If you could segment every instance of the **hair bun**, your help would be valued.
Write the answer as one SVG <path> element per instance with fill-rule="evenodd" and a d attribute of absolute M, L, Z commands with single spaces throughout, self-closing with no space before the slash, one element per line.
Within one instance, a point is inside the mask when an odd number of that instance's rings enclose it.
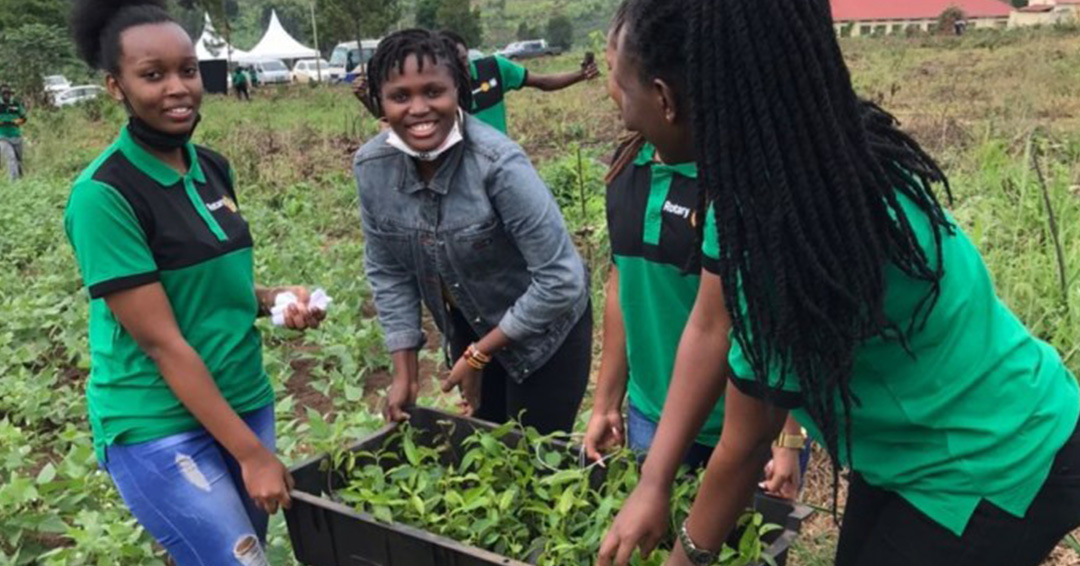
<path fill-rule="evenodd" d="M 102 33 L 119 13 L 134 8 L 146 8 L 166 11 L 165 0 L 74 0 L 70 20 L 73 37 L 80 57 L 93 68 L 102 68 Z"/>

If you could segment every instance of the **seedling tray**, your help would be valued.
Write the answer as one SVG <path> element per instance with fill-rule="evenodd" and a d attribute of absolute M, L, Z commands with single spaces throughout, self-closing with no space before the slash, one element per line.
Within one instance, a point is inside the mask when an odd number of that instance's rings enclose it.
<path fill-rule="evenodd" d="M 329 456 L 323 455 L 297 465 L 291 471 L 296 483 L 292 507 L 285 514 L 294 552 L 298 561 L 309 566 L 532 566 L 526 563 L 511 559 L 406 525 L 381 523 L 372 516 L 335 501 L 326 495 L 343 488 L 341 475 L 326 469 Z M 784 528 L 764 536 L 765 552 L 780 566 L 785 566 L 788 552 L 805 519 L 812 511 L 806 507 L 758 494 L 754 503 L 755 509 L 763 515 L 766 522 L 780 525 Z M 410 411 L 410 423 L 419 433 L 419 442 L 435 443 L 436 438 L 451 438 L 447 458 L 459 458 L 462 441 L 477 430 L 491 430 L 494 424 L 417 406 Z M 351 446 L 349 450 L 375 452 L 394 443 L 396 425 L 390 425 Z M 507 443 L 520 442 L 521 435 L 512 430 L 502 440 Z M 596 467 L 591 482 L 603 482 L 603 469 Z"/>

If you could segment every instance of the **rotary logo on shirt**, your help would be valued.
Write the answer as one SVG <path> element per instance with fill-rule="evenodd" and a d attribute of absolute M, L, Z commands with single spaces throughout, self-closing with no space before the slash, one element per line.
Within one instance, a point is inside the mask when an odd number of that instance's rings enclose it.
<path fill-rule="evenodd" d="M 482 93 L 486 93 L 492 90 L 498 86 L 498 78 L 493 78 L 489 80 L 482 83 L 478 88 L 474 89 L 473 93 L 474 95 Z"/>
<path fill-rule="evenodd" d="M 212 212 L 216 211 L 224 207 L 233 213 L 237 213 L 238 208 L 235 202 L 230 197 L 226 196 L 215 202 L 211 203 L 207 203 L 207 209 Z"/>

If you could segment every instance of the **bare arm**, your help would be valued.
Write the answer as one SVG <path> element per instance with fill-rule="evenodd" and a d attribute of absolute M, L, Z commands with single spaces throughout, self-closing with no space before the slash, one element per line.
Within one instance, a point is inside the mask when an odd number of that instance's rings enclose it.
<path fill-rule="evenodd" d="M 668 530 L 672 485 L 687 449 L 694 440 L 716 403 L 724 393 L 730 371 L 728 362 L 730 318 L 725 307 L 722 282 L 718 276 L 703 271 L 697 298 L 681 340 L 668 393 L 656 436 L 644 464 L 640 482 L 619 513 L 604 539 L 598 558 L 599 566 L 627 566 L 634 550 L 639 547 L 643 555 L 650 554 Z"/>
<path fill-rule="evenodd" d="M 602 452 L 622 444 L 624 437 L 624 427 L 622 408 L 626 394 L 628 378 L 628 365 L 625 326 L 619 298 L 619 273 L 616 265 L 611 265 L 605 288 L 605 300 L 602 355 L 594 401 L 593 412 L 587 427 L 584 444 L 588 457 L 596 461 L 602 461 Z"/>
<path fill-rule="evenodd" d="M 119 322 L 157 366 L 166 383 L 181 402 L 207 430 L 243 466 L 245 484 L 249 492 L 259 505 L 270 513 L 275 512 L 278 504 L 288 507 L 290 503 L 288 491 L 293 484 L 288 472 L 235 412 L 222 395 L 204 362 L 181 334 L 166 294 L 160 282 L 110 294 L 104 299 Z"/>
<path fill-rule="evenodd" d="M 725 409 L 725 424 L 720 442 L 711 459 L 687 521 L 687 529 L 691 539 L 699 547 L 718 552 L 751 498 L 763 464 L 769 457 L 771 443 L 783 427 L 788 415 L 786 410 L 773 407 L 746 395 L 733 386 L 728 390 Z M 681 544 L 675 554 L 682 555 Z"/>
<path fill-rule="evenodd" d="M 561 90 L 569 87 L 586 80 L 594 78 L 598 73 L 594 65 L 580 70 L 569 72 L 553 74 L 541 74 L 529 72 L 527 76 L 524 85 L 530 87 L 535 88 L 547 92 Z"/>
<path fill-rule="evenodd" d="M 605 287 L 605 299 L 603 337 L 602 344 L 603 349 L 594 404 L 594 411 L 620 411 L 626 393 L 628 377 L 628 367 L 625 324 L 619 301 L 619 270 L 612 264 Z"/>
<path fill-rule="evenodd" d="M 720 277 L 703 271 L 697 299 L 680 343 L 670 387 L 656 436 L 643 468 L 642 482 L 651 482 L 668 486 L 674 481 L 683 456 L 699 432 L 725 390 L 730 369 L 728 363 L 730 318 L 723 297 L 723 287 Z"/>

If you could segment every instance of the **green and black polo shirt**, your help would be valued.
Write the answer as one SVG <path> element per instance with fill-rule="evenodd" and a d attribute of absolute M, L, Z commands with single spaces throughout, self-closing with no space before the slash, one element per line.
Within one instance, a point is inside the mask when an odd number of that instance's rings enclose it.
<path fill-rule="evenodd" d="M 0 139 L 17 139 L 21 137 L 21 128 L 16 123 L 17 120 L 26 118 L 26 114 L 25 109 L 20 102 L 13 99 L 9 102 L 0 101 Z"/>
<path fill-rule="evenodd" d="M 500 56 L 491 56 L 470 62 L 470 72 L 473 88 L 473 106 L 470 113 L 505 134 L 508 132 L 505 102 L 505 94 L 510 91 L 521 89 L 527 80 L 528 72 L 524 67 Z"/>
<path fill-rule="evenodd" d="M 697 226 L 702 217 L 698 210 L 697 168 L 694 163 L 667 165 L 656 162 L 656 149 L 647 143 L 632 163 L 613 180 L 607 191 L 607 218 L 614 263 L 619 273 L 619 301 L 625 327 L 629 372 L 628 393 L 631 403 L 649 419 L 659 421 L 670 383 L 679 342 L 697 296 L 700 279 Z M 697 439 L 698 443 L 713 446 L 718 442 L 723 422 L 723 404 L 719 403 L 710 416 Z"/>
<path fill-rule="evenodd" d="M 273 392 L 262 364 L 261 339 L 254 324 L 258 311 L 253 272 L 252 240 L 247 224 L 237 209 L 232 171 L 226 159 L 210 150 L 190 144 L 185 146 L 190 170 L 182 176 L 142 148 L 125 128 L 117 140 L 75 180 L 65 214 L 65 228 L 91 299 L 90 314 L 91 373 L 87 389 L 89 415 L 99 461 L 105 461 L 105 447 L 115 442 L 127 444 L 153 440 L 197 428 L 198 422 L 172 393 L 156 366 L 115 318 L 103 299 L 111 293 L 159 281 L 164 288 L 181 332 L 205 363 L 225 399 L 240 415 L 273 403 Z"/>
<path fill-rule="evenodd" d="M 841 441 L 841 458 L 872 485 L 898 493 L 927 516 L 960 536 L 978 504 L 984 499 L 1018 517 L 1022 517 L 1047 478 L 1055 456 L 1077 426 L 1080 409 L 1080 388 L 1055 349 L 1034 337 L 998 297 L 980 253 L 958 226 L 955 233 L 943 235 L 941 255 L 945 269 L 938 301 L 923 325 L 915 325 L 906 347 L 900 341 L 877 338 L 866 341 L 856 352 L 851 391 L 860 402 L 851 409 L 851 456 Z M 907 328 L 929 290 L 927 282 L 912 279 L 891 264 L 885 268 L 885 315 L 901 328 Z M 896 195 L 928 259 L 936 265 L 938 256 L 929 219 L 912 201 L 900 194 Z M 733 339 L 729 359 L 738 389 L 759 398 L 764 394 L 739 343 Z M 781 390 L 769 398 L 776 404 L 798 409 L 802 402 L 798 381 L 794 375 L 781 375 L 778 367 L 766 381 Z M 717 274 L 719 251 L 714 214 L 709 213 L 704 240 L 705 270 Z M 806 413 L 798 410 L 796 416 L 819 441 L 822 435 Z"/>

